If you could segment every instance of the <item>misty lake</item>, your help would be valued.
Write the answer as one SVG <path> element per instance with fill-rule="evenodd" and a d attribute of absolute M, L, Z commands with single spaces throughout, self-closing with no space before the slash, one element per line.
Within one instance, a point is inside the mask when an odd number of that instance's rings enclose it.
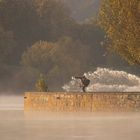
<path fill-rule="evenodd" d="M 10 96 L 8 97 L 0 96 L 0 139 L 3 140 L 140 140 L 140 113 L 103 113 L 57 113 L 37 112 L 23 112 L 23 96 Z"/>

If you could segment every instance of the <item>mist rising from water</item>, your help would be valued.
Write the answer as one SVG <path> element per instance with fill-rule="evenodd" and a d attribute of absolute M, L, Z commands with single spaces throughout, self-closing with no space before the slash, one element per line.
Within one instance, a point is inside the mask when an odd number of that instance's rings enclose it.
<path fill-rule="evenodd" d="M 24 100 L 23 102 L 23 96 L 9 95 L 10 96 L 6 95 L 0 95 L 0 110 L 23 110 L 23 104 Z"/>
<path fill-rule="evenodd" d="M 94 72 L 90 72 L 83 74 L 91 81 L 89 86 L 87 87 L 87 91 L 90 92 L 140 92 L 140 78 L 136 76 L 123 71 L 112 70 L 105 68 L 96 68 L 98 69 Z M 68 83 L 63 86 L 63 89 L 68 92 L 74 91 L 72 92 L 81 92 L 81 81 L 72 77 L 72 80 Z"/>

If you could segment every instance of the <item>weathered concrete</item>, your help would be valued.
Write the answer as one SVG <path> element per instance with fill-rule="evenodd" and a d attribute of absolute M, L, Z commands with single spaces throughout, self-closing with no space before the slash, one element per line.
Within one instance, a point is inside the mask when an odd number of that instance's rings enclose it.
<path fill-rule="evenodd" d="M 140 111 L 140 93 L 132 92 L 134 93 L 73 93 L 53 92 L 55 93 L 48 92 L 50 93 L 27 92 L 26 94 L 25 92 L 24 105 L 24 110 L 27 111 L 51 111 L 58 112 L 56 111 L 63 112 L 74 112 L 83 111 L 89 112 L 106 111 L 117 111 L 121 112 L 136 111 Z"/>

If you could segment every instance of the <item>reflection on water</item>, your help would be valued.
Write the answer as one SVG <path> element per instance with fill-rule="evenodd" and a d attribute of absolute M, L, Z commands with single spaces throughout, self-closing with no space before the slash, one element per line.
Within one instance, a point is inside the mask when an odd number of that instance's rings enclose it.
<path fill-rule="evenodd" d="M 140 138 L 140 113 L 112 113 L 114 114 L 108 113 L 57 113 L 35 112 L 24 112 L 21 107 L 21 110 L 16 110 L 11 108 L 6 110 L 2 109 L 0 111 L 0 139 L 3 140 L 139 140 Z M 14 103 L 19 105 L 20 103 L 18 104 L 16 100 Z M 2 103 L 1 101 L 0 104 Z"/>

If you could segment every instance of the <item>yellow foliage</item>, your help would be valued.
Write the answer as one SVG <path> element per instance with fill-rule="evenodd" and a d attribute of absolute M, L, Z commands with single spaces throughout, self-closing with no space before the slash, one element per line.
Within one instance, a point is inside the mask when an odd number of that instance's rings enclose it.
<path fill-rule="evenodd" d="M 140 58 L 139 60 L 140 54 L 140 9 L 140 1 L 138 0 L 103 0 L 102 5 L 100 9 L 99 18 L 99 22 L 100 26 L 104 29 L 110 42 L 108 45 L 109 48 L 113 50 L 119 54 L 126 60 L 130 63 L 133 64 L 140 64 Z"/>
<path fill-rule="evenodd" d="M 46 82 L 42 74 L 41 74 L 39 79 L 36 84 L 37 85 L 35 85 L 38 92 L 47 92 L 48 88 L 46 84 Z"/>

